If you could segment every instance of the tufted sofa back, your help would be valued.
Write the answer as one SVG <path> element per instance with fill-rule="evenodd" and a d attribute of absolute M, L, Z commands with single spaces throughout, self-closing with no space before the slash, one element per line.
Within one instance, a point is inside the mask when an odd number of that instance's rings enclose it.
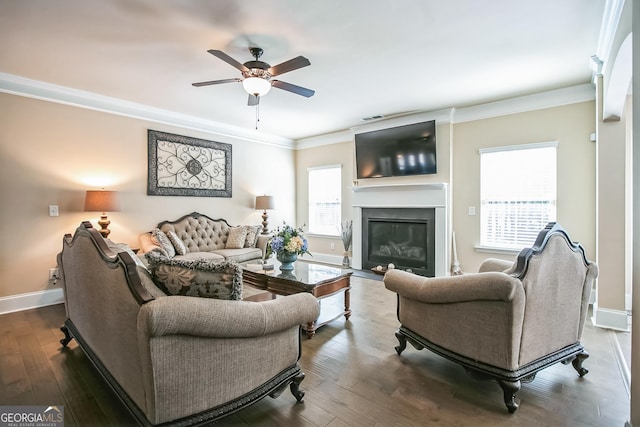
<path fill-rule="evenodd" d="M 230 226 L 224 219 L 213 219 L 205 215 L 195 212 L 193 212 L 175 221 L 166 221 L 158 224 L 158 228 L 165 232 L 174 231 L 186 246 L 189 252 L 207 252 L 225 248 Z"/>

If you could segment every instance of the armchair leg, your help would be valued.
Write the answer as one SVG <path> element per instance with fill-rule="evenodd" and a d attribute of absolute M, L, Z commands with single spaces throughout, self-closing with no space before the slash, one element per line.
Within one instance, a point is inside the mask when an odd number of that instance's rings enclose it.
<path fill-rule="evenodd" d="M 589 371 L 586 368 L 582 367 L 583 362 L 589 357 L 588 351 L 584 350 L 582 352 L 576 355 L 576 356 L 572 361 L 572 365 L 579 375 L 581 377 L 585 376 Z"/>
<path fill-rule="evenodd" d="M 521 387 L 521 383 L 519 380 L 514 382 L 501 380 L 497 380 L 499 384 L 503 391 L 505 405 L 507 406 L 509 413 L 514 413 L 518 409 L 519 405 L 515 402 L 515 397 L 517 393 Z"/>
<path fill-rule="evenodd" d="M 398 355 L 399 355 L 406 349 L 407 341 L 405 336 L 399 332 L 396 332 L 395 335 L 399 342 L 399 345 L 395 347 L 395 349 Z"/>
<path fill-rule="evenodd" d="M 300 374 L 293 378 L 292 382 L 290 384 L 290 388 L 291 392 L 296 399 L 298 403 L 301 402 L 305 394 L 305 392 L 304 391 L 300 389 L 300 384 L 303 380 L 305 377 L 305 375 L 302 371 Z"/>

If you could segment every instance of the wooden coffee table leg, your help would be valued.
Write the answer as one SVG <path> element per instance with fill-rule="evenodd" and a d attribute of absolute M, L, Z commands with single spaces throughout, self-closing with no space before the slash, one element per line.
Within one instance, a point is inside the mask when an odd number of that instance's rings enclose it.
<path fill-rule="evenodd" d="M 350 318 L 352 312 L 350 308 L 350 290 L 351 289 L 347 288 L 344 293 L 344 305 L 345 305 L 344 309 L 345 313 L 344 315 L 346 319 Z"/>

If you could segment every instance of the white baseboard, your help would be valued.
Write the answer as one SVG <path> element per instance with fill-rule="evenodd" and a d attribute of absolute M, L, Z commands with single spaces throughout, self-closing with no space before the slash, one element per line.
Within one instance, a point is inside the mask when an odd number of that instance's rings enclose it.
<path fill-rule="evenodd" d="M 594 304 L 593 307 L 593 311 L 592 322 L 594 326 L 621 331 L 629 331 L 629 325 L 627 312 L 622 310 L 616 310 L 601 308 Z"/>
<path fill-rule="evenodd" d="M 617 333 L 612 330 L 607 331 L 611 346 L 614 353 L 617 364 L 619 368 L 622 379 L 629 398 L 631 397 L 631 374 L 630 369 L 627 363 L 619 342 L 617 337 Z"/>
<path fill-rule="evenodd" d="M 0 298 L 0 315 L 19 311 L 47 306 L 62 303 L 64 302 L 64 293 L 62 288 L 58 288 L 54 289 L 50 289 L 34 292 L 15 295 Z"/>

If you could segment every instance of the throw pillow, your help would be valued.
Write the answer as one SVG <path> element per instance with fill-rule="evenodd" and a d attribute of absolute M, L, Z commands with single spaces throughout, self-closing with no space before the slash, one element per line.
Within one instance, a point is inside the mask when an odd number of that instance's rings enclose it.
<path fill-rule="evenodd" d="M 244 247 L 255 247 L 257 243 L 259 233 L 262 228 L 262 226 L 245 226 L 245 227 L 247 231 Z"/>
<path fill-rule="evenodd" d="M 163 254 L 170 258 L 174 257 L 176 253 L 172 243 L 164 232 L 157 228 L 151 231 L 151 236 L 152 242 L 158 246 L 164 251 Z"/>
<path fill-rule="evenodd" d="M 185 255 L 188 251 L 186 247 L 183 242 L 174 231 L 168 231 L 170 232 L 166 233 L 174 248 L 177 255 Z"/>
<path fill-rule="evenodd" d="M 227 249 L 239 249 L 244 247 L 247 233 L 246 227 L 242 226 L 237 227 L 230 227 L 225 247 Z"/>
<path fill-rule="evenodd" d="M 148 252 L 146 255 L 154 283 L 168 295 L 178 295 L 233 300 L 242 300 L 242 271 L 236 263 L 224 261 L 218 262 L 203 259 L 195 260 L 169 259 L 156 252 Z"/>

